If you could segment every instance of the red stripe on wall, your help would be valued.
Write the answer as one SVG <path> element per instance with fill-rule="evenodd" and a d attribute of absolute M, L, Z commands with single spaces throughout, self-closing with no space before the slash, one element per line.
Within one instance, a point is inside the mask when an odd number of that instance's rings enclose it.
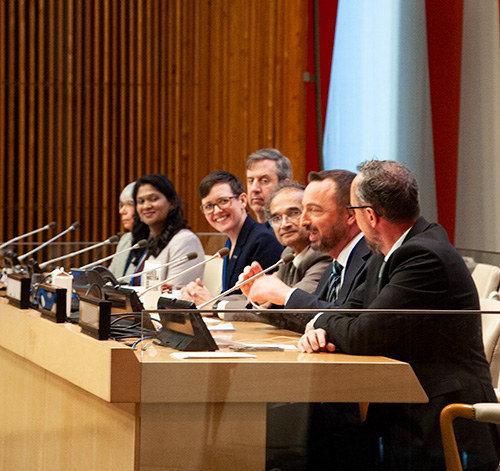
<path fill-rule="evenodd" d="M 328 91 L 330 83 L 330 76 L 333 53 L 333 48 L 338 4 L 338 0 L 318 0 L 319 16 L 320 48 L 321 94 L 322 122 L 323 130 L 326 117 L 326 112 L 328 97 Z M 306 159 L 306 173 L 318 170 L 318 153 L 316 131 L 315 96 L 314 84 L 311 82 L 306 84 L 307 88 L 307 109 L 306 150 L 307 154 Z M 313 0 L 309 0 L 308 56 L 308 71 L 312 76 L 314 73 L 314 41 L 313 18 Z"/>
<path fill-rule="evenodd" d="M 455 238 L 458 153 L 460 100 L 463 9 L 463 0 L 449 0 L 444 2 L 432 0 L 426 0 L 426 14 L 429 72 L 434 158 L 438 221 L 445 228 L 452 244 Z"/>

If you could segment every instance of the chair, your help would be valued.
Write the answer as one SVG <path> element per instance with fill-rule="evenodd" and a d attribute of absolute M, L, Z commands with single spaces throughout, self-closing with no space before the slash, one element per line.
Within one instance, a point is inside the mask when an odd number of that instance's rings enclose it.
<path fill-rule="evenodd" d="M 494 388 L 498 398 L 500 399 L 500 390 L 499 386 L 500 378 L 500 300 L 488 298 L 480 298 L 480 306 L 482 311 L 499 311 L 499 314 L 481 314 L 483 342 L 485 351 L 486 358 L 489 364 Z"/>
<path fill-rule="evenodd" d="M 465 404 L 450 404 L 443 408 L 440 415 L 440 423 L 444 453 L 446 464 L 446 471 L 463 471 L 458 451 L 453 425 L 453 419 L 460 417 L 481 422 L 500 424 L 500 404 L 492 403 L 478 403 L 473 405 Z"/>
<path fill-rule="evenodd" d="M 491 292 L 498 290 L 500 283 L 500 268 L 496 266 L 487 264 L 478 263 L 474 269 L 472 273 L 472 277 L 475 283 L 480 298 L 488 298 Z"/>
<path fill-rule="evenodd" d="M 203 281 L 204 284 L 214 296 L 219 295 L 222 291 L 222 278 L 223 266 L 224 258 L 215 258 L 209 262 L 205 264 L 205 268 L 204 272 Z M 211 258 L 211 255 L 205 255 L 205 259 Z"/>

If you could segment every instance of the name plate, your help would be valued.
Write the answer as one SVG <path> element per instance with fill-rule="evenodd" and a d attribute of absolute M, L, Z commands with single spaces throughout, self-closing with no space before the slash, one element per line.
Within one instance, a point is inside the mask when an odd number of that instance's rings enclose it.
<path fill-rule="evenodd" d="M 21 309 L 26 309 L 30 308 L 30 299 L 31 279 L 29 276 L 17 274 L 7 274 L 8 278 L 6 294 L 9 303 Z"/>
<path fill-rule="evenodd" d="M 39 284 L 38 296 L 39 302 L 38 309 L 42 316 L 57 323 L 63 323 L 67 320 L 66 311 L 66 295 L 67 289 L 53 285 L 45 284 Z"/>
<path fill-rule="evenodd" d="M 107 340 L 110 334 L 111 314 L 111 302 L 96 298 L 81 296 L 79 306 L 79 324 L 81 327 L 83 333 L 99 340 Z"/>

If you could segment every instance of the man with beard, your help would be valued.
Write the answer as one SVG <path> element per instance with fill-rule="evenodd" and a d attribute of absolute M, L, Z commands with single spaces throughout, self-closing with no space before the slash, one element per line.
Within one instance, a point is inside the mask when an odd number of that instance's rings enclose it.
<path fill-rule="evenodd" d="M 264 275 L 241 288 L 247 297 L 251 287 L 259 290 L 259 300 L 248 299 L 259 302 L 269 301 L 278 306 L 307 308 L 309 303 L 314 299 L 340 303 L 345 302 L 351 293 L 364 279 L 366 265 L 371 255 L 353 215 L 349 215 L 345 208 L 349 202 L 350 185 L 356 174 L 345 170 L 327 170 L 319 172 L 310 172 L 309 183 L 304 191 L 303 204 L 304 208 L 300 222 L 308 230 L 310 244 L 313 249 L 327 253 L 333 258 L 333 262 L 326 269 L 313 294 L 287 285 L 274 276 Z M 258 262 L 253 262 L 240 276 L 239 281 L 243 281 L 262 270 Z M 302 314 L 305 324 L 312 316 Z"/>
<path fill-rule="evenodd" d="M 400 162 L 372 160 L 359 166 L 360 172 L 352 182 L 349 212 L 353 213 L 371 248 L 377 252 L 367 269 L 366 280 L 342 307 L 361 311 L 347 314 L 338 312 L 323 313 L 313 321 L 299 342 L 299 347 L 303 352 L 336 351 L 359 355 L 380 355 L 410 363 L 429 399 L 428 404 L 370 404 L 366 421 L 373 443 L 382 444 L 380 470 L 436 470 L 445 468 L 439 421 L 440 411 L 449 403 L 497 402 L 483 347 L 480 316 L 466 313 L 446 314 L 424 312 L 406 313 L 397 310 L 435 310 L 458 311 L 479 309 L 479 299 L 473 280 L 462 258 L 451 245 L 443 228 L 435 223 L 429 223 L 420 215 L 418 186 L 414 175 Z M 466 470 L 496 470 L 500 453 L 500 440 L 497 426 L 472 421 L 456 420 L 455 428 L 460 456 L 466 457 Z M 363 312 L 362 309 L 390 309 L 396 312 L 378 314 Z M 334 307 L 334 304 L 318 303 L 315 307 Z"/>
<path fill-rule="evenodd" d="M 252 301 L 261 304 L 267 301 L 293 309 L 307 308 L 317 302 L 345 302 L 356 287 L 364 281 L 367 263 L 372 255 L 356 223 L 354 215 L 349 215 L 346 208 L 350 200 L 350 186 L 356 174 L 345 170 L 330 170 L 309 173 L 309 182 L 303 196 L 303 210 L 300 223 L 308 230 L 310 246 L 315 250 L 327 253 L 334 259 L 323 274 L 314 293 L 310 293 L 302 289 L 292 288 L 278 279 L 275 275 L 264 275 L 242 287 L 242 292 Z M 356 437 L 360 420 L 358 404 L 312 404 L 310 408 L 310 432 L 308 436 L 307 470 L 327 469 L 332 462 L 336 463 L 336 470 L 350 470 L 365 469 L 365 455 L 350 447 L 350 442 L 356 443 L 353 433 Z M 280 314 L 273 314 L 262 311 L 260 316 L 276 325 L 283 326 L 288 329 L 301 332 L 312 318 L 312 314 L 287 312 Z M 269 408 L 268 413 L 269 424 L 277 423 L 276 430 L 289 430 L 292 426 L 285 421 L 287 416 L 293 417 L 293 412 L 283 413 L 284 408 Z M 261 271 L 261 267 L 256 261 L 248 266 L 238 280 L 242 281 Z M 258 297 L 248 295 L 250 288 L 257 293 Z M 280 465 L 280 461 L 275 461 L 276 468 Z"/>

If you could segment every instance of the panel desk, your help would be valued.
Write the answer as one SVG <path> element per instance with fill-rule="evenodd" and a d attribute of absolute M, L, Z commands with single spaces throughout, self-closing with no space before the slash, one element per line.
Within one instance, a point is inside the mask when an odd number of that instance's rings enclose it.
<path fill-rule="evenodd" d="M 81 333 L 77 325 L 51 323 L 34 310 L 19 310 L 0 298 L 0 469 L 12 471 L 42 470 L 71 471 L 86 470 L 154 471 L 175 470 L 265 470 L 266 402 L 427 402 L 426 396 L 409 364 L 382 357 L 354 356 L 339 354 L 303 354 L 296 351 L 274 352 L 257 352 L 255 359 L 174 360 L 170 355 L 173 350 L 149 344 L 144 351 L 135 351 L 119 342 L 95 340 Z M 255 323 L 234 323 L 237 332 L 230 334 L 233 339 L 270 339 L 281 335 L 298 339 L 298 334 Z"/>

